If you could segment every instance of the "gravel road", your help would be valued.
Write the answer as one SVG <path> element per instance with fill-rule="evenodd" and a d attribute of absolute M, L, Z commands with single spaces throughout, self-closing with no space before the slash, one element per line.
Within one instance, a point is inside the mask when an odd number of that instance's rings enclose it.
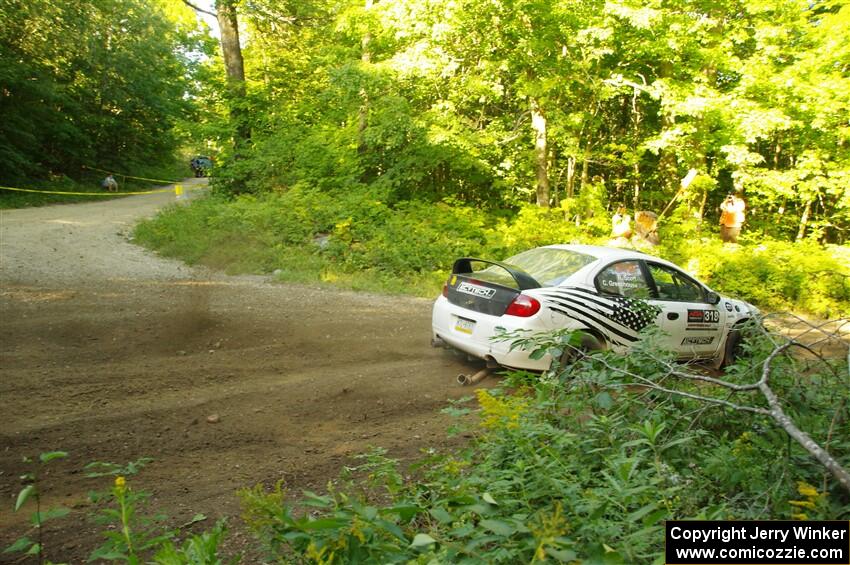
<path fill-rule="evenodd" d="M 246 547 L 244 528 L 239 525 L 237 489 L 282 480 L 296 494 L 302 488 L 322 489 L 354 455 L 378 445 L 405 461 L 416 457 L 422 448 L 446 449 L 457 441 L 445 438 L 448 417 L 439 413 L 448 401 L 470 393 L 455 384 L 455 375 L 475 369 L 448 353 L 429 348 L 430 301 L 273 283 L 262 277 L 237 277 L 197 270 L 141 249 L 127 240 L 135 222 L 176 201 L 172 192 L 80 204 L 0 211 L 0 546 L 6 546 L 26 532 L 28 514 L 11 512 L 26 466 L 20 458 L 51 450 L 69 451 L 69 458 L 51 463 L 42 474 L 43 505 L 66 505 L 73 513 L 48 525 L 45 531 L 46 557 L 55 561 L 82 563 L 99 541 L 99 528 L 85 518 L 95 509 L 85 498 L 89 490 L 107 488 L 108 479 L 86 479 L 81 469 L 93 460 L 123 463 L 147 456 L 155 460 L 129 482 L 152 493 L 151 508 L 168 514 L 171 525 L 186 523 L 198 511 L 209 518 L 193 528 L 204 529 L 221 516 L 233 517 L 228 546 L 232 552 Z M 184 185 L 200 189 L 205 179 L 187 179 Z"/>

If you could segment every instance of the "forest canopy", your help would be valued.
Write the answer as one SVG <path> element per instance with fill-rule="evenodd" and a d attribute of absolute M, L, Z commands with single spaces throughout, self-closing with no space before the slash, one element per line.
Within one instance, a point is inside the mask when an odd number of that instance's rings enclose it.
<path fill-rule="evenodd" d="M 850 222 L 850 8 L 840 1 L 666 2 L 518 0 L 276 1 L 219 2 L 231 6 L 241 25 L 246 87 L 241 97 L 217 85 L 198 98 L 209 112 L 195 133 L 218 138 L 227 166 L 219 172 L 219 189 L 232 192 L 265 192 L 307 186 L 325 191 L 366 191 L 391 204 L 407 200 L 458 201 L 490 209 L 516 208 L 528 204 L 562 209 L 569 220 L 587 218 L 624 203 L 631 209 L 660 212 L 669 206 L 677 222 L 716 224 L 718 204 L 733 190 L 743 190 L 749 209 L 749 226 L 765 237 L 844 243 Z M 700 173 L 685 190 L 678 183 L 691 168 Z M 251 149 L 235 151 L 235 137 Z"/>
<path fill-rule="evenodd" d="M 170 160 L 181 143 L 178 124 L 193 113 L 194 77 L 198 55 L 216 45 L 198 28 L 193 11 L 181 3 L 167 0 L 5 0 L 0 3 L 0 164 L 0 181 L 5 184 L 31 183 L 66 176 L 78 179 L 84 166 L 128 170 L 136 166 Z"/>
<path fill-rule="evenodd" d="M 403 201 L 460 202 L 492 210 L 516 210 L 527 204 L 562 210 L 566 219 L 581 222 L 624 203 L 629 209 L 668 214 L 672 222 L 698 226 L 707 218 L 715 225 L 718 205 L 729 192 L 742 189 L 748 206 L 749 228 L 774 239 L 844 243 L 850 223 L 850 10 L 844 1 L 761 0 L 754 2 L 677 2 L 514 0 L 307 0 L 303 1 L 219 0 L 202 2 L 119 0 L 8 0 L 0 5 L 0 159 L 4 183 L 78 175 L 84 165 L 123 169 L 172 157 L 177 149 L 216 153 L 218 188 L 226 193 L 282 191 L 298 185 L 325 191 L 365 192 L 390 205 Z M 218 38 L 196 17 L 204 10 L 218 16 Z M 683 190 L 678 182 L 693 168 L 699 175 Z"/>

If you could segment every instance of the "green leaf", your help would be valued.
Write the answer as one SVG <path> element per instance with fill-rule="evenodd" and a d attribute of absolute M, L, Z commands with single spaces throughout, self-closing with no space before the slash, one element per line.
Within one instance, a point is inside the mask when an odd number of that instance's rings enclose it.
<path fill-rule="evenodd" d="M 413 542 L 409 545 L 414 548 L 420 548 L 428 546 L 436 543 L 436 540 L 429 535 L 424 533 L 420 533 L 415 536 Z"/>
<path fill-rule="evenodd" d="M 88 560 L 89 562 L 103 560 L 111 561 L 120 560 L 127 560 L 127 555 L 111 548 L 106 545 L 98 548 L 91 553 Z"/>
<path fill-rule="evenodd" d="M 650 514 L 643 519 L 643 526 L 650 526 L 656 524 L 660 520 L 666 516 L 668 512 L 666 508 L 662 508 Z"/>
<path fill-rule="evenodd" d="M 441 508 L 434 508 L 429 511 L 430 515 L 442 524 L 450 524 L 453 520 L 452 516 L 445 510 Z"/>
<path fill-rule="evenodd" d="M 71 512 L 69 508 L 59 507 L 58 508 L 50 509 L 46 511 L 33 513 L 31 520 L 34 525 L 45 522 L 49 520 L 66 516 Z"/>
<path fill-rule="evenodd" d="M 401 521 L 406 522 L 410 521 L 423 510 L 418 505 L 406 504 L 399 504 L 394 506 L 380 510 L 382 514 L 398 514 Z"/>
<path fill-rule="evenodd" d="M 26 537 L 22 537 L 17 540 L 11 545 L 5 549 L 4 549 L 3 553 L 9 553 L 20 552 L 29 547 L 34 542 Z"/>
<path fill-rule="evenodd" d="M 515 533 L 516 529 L 511 525 L 505 522 L 497 520 L 487 519 L 481 521 L 480 525 L 496 534 L 507 537 Z"/>
<path fill-rule="evenodd" d="M 207 515 L 200 513 L 196 513 L 189 521 L 183 524 L 180 528 L 186 528 L 196 523 L 203 521 L 207 519 Z"/>
<path fill-rule="evenodd" d="M 477 535 L 468 543 L 464 547 L 464 552 L 472 552 L 477 548 L 481 546 L 486 545 L 492 542 L 503 542 L 504 538 L 501 536 L 485 536 Z"/>
<path fill-rule="evenodd" d="M 534 360 L 538 360 L 542 358 L 547 354 L 548 350 L 547 348 L 541 348 L 533 351 L 529 354 L 529 359 Z"/>
<path fill-rule="evenodd" d="M 485 515 L 493 513 L 492 506 L 488 504 L 473 504 L 462 508 L 463 510 L 475 513 L 481 515 Z"/>
<path fill-rule="evenodd" d="M 342 520 L 330 518 L 299 522 L 299 526 L 304 530 L 326 530 L 339 528 L 346 523 Z"/>
<path fill-rule="evenodd" d="M 39 458 L 42 463 L 46 463 L 50 461 L 56 459 L 68 457 L 68 453 L 63 451 L 54 451 L 52 452 L 46 452 L 40 454 Z"/>
<path fill-rule="evenodd" d="M 26 555 L 39 555 L 41 552 L 41 545 L 37 543 L 34 543 L 29 549 L 26 553 Z"/>
<path fill-rule="evenodd" d="M 17 498 L 15 506 L 15 511 L 18 511 L 27 500 L 35 491 L 35 484 L 31 484 L 23 488 L 20 492 Z"/>
<path fill-rule="evenodd" d="M 614 404 L 614 400 L 608 392 L 602 391 L 595 397 L 594 401 L 596 405 L 604 410 L 609 410 Z"/>
<path fill-rule="evenodd" d="M 628 515 L 627 520 L 630 522 L 635 522 L 639 520 L 657 508 L 657 507 L 654 503 L 645 506 L 634 512 Z"/>
<path fill-rule="evenodd" d="M 380 519 L 374 521 L 376 525 L 383 528 L 389 532 L 401 541 L 407 541 L 403 531 L 395 524 L 386 520 Z"/>
<path fill-rule="evenodd" d="M 575 561 L 577 559 L 577 555 L 574 551 L 565 549 L 558 549 L 547 547 L 545 549 L 545 553 L 556 559 L 561 562 L 565 562 L 567 563 Z"/>
<path fill-rule="evenodd" d="M 484 501 L 490 503 L 488 504 L 498 505 L 498 504 L 491 494 L 487 492 L 486 492 L 481 496 Z"/>

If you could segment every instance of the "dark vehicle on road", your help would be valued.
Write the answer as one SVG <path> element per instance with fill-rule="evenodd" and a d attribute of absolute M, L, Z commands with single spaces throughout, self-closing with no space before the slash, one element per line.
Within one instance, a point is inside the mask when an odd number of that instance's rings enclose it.
<path fill-rule="evenodd" d="M 196 178 L 209 176 L 213 164 L 211 158 L 206 156 L 197 156 L 190 160 L 190 166 Z"/>

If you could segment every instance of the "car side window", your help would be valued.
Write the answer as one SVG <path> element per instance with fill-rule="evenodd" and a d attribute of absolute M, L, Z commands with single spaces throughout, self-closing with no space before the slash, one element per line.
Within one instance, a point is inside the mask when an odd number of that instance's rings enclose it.
<path fill-rule="evenodd" d="M 699 285 L 676 270 L 666 266 L 650 263 L 648 263 L 649 272 L 655 284 L 658 294 L 658 299 L 662 300 L 696 302 L 702 302 L 704 299 L 703 290 Z"/>
<path fill-rule="evenodd" d="M 650 290 L 639 261 L 629 260 L 611 264 L 602 270 L 597 276 L 595 282 L 597 288 L 600 292 L 632 298 L 648 299 L 651 295 Z"/>

